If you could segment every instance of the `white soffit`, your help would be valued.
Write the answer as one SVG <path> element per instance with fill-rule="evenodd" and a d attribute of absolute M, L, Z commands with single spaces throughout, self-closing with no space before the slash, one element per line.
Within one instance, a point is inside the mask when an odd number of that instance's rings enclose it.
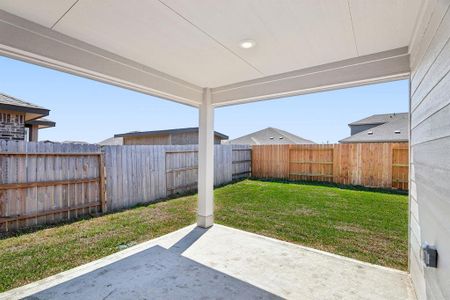
<path fill-rule="evenodd" d="M 14 49 L 32 52 L 33 45 L 23 43 L 34 31 L 41 60 L 46 48 L 50 52 L 54 51 L 54 43 L 59 43 L 57 51 L 59 62 L 64 63 L 66 38 L 51 33 L 59 33 L 96 47 L 97 57 L 104 50 L 118 57 L 112 57 L 106 53 L 103 59 L 120 61 L 119 57 L 123 57 L 122 67 L 108 64 L 111 74 L 126 74 L 123 68 L 134 68 L 131 87 L 135 89 L 132 81 L 141 81 L 140 86 L 151 85 L 151 81 L 139 77 L 138 71 L 145 66 L 163 73 L 150 76 L 161 77 L 168 85 L 178 84 L 180 92 L 177 97 L 185 103 L 190 96 L 190 92 L 181 95 L 183 89 L 194 90 L 193 102 L 198 103 L 198 87 L 211 87 L 222 95 L 215 100 L 225 103 L 229 91 L 239 89 L 258 80 L 258 85 L 278 82 L 280 78 L 292 76 L 292 72 L 381 52 L 409 45 L 418 13 L 421 0 L 286 0 L 280 1 L 264 0 L 126 0 L 77 0 L 0 0 L 0 9 L 47 27 L 50 31 L 30 27 L 21 39 L 14 37 L 17 41 L 17 47 L 4 36 L 10 51 L 8 55 L 14 57 Z M 405 67 L 404 53 L 401 59 L 389 59 L 390 70 L 386 75 L 399 71 L 404 76 Z M 244 38 L 256 41 L 256 47 L 249 49 L 240 49 L 239 44 Z M 13 34 L 20 31 L 22 21 L 14 21 L 10 24 L 17 29 L 4 29 L 5 33 Z M 94 64 L 96 58 L 88 56 L 91 50 L 87 47 L 81 46 L 82 56 Z M 384 64 L 374 63 L 373 68 L 382 78 Z M 164 78 L 164 74 L 195 85 L 191 87 L 170 78 Z M 247 96 L 248 101 L 265 96 L 258 92 L 254 96 Z M 84 43 L 75 43 L 71 48 L 72 62 L 75 49 Z M 99 60 L 95 69 L 101 70 L 104 62 Z M 151 94 L 160 95 L 149 88 L 142 87 Z M 366 73 L 365 82 L 370 81 L 370 72 Z M 283 94 L 266 91 L 271 96 Z M 126 86 L 126 82 L 118 82 L 119 85 Z M 163 95 L 168 98 L 172 98 L 169 93 Z M 39 38 L 45 36 L 48 42 Z M 124 81 L 125 75 L 118 79 Z M 127 59 L 137 64 L 128 63 Z"/>
<path fill-rule="evenodd" d="M 197 86 L 133 61 L 114 54 L 81 41 L 67 36 L 40 25 L 4 11 L 0 9 L 0 55 L 2 55 L 92 79 L 159 97 L 194 106 L 201 104 L 203 91 Z"/>
<path fill-rule="evenodd" d="M 176 14 L 167 7 L 158 1 L 126 0 L 110 0 L 106 1 L 90 0 L 80 0 L 53 29 L 57 31 L 122 56 L 197 85 L 204 87 L 221 85 L 225 82 L 229 83 L 262 76 L 261 74 L 242 60 Z"/>
<path fill-rule="evenodd" d="M 357 56 L 353 35 L 347 0 L 268 1 L 254 0 L 196 1 L 202 5 L 192 5 L 192 1 L 176 0 L 161 0 L 175 11 L 203 30 L 261 71 L 265 76 L 278 74 L 313 66 L 346 59 Z M 238 42 L 249 38 L 256 42 L 256 47 L 249 49 L 242 49 Z"/>
<path fill-rule="evenodd" d="M 44 0 L 46 1 L 38 0 L 0 0 L 0 9 L 1 9 L 29 20 L 46 27 L 51 28 L 78 0 Z"/>
<path fill-rule="evenodd" d="M 411 40 L 422 2 L 422 0 L 376 0 L 372 1 L 364 0 L 348 0 L 352 18 L 355 36 L 357 46 L 359 55 L 365 55 L 385 51 L 385 50 L 408 46 Z"/>

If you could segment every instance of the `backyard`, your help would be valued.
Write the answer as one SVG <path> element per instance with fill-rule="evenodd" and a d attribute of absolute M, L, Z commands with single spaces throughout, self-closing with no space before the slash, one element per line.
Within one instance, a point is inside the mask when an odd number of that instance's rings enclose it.
<path fill-rule="evenodd" d="M 403 270 L 407 269 L 407 255 L 408 243 L 407 218 L 408 199 L 405 195 L 365 190 L 347 189 L 323 185 L 272 182 L 252 180 L 245 180 L 215 190 L 215 221 L 221 224 L 353 258 L 372 263 Z M 4 291 L 63 271 L 113 253 L 136 244 L 165 234 L 195 222 L 197 201 L 194 195 L 138 207 L 94 218 L 90 218 L 30 232 L 23 232 L 0 239 L 0 291 Z"/>

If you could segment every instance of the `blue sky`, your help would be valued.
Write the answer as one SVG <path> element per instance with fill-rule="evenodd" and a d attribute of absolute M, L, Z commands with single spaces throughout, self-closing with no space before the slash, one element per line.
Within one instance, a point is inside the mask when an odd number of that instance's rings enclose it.
<path fill-rule="evenodd" d="M 51 110 L 49 118 L 57 122 L 56 128 L 40 130 L 40 139 L 58 141 L 73 140 L 91 142 L 98 142 L 119 133 L 138 130 L 152 130 L 198 126 L 198 112 L 194 108 L 90 80 L 6 58 L 0 56 L 0 91 L 47 108 Z M 285 130 L 316 142 L 335 142 L 349 135 L 348 123 L 373 114 L 408 111 L 408 80 L 394 82 L 306 95 L 220 108 L 215 110 L 215 129 L 234 138 L 270 126 Z"/>

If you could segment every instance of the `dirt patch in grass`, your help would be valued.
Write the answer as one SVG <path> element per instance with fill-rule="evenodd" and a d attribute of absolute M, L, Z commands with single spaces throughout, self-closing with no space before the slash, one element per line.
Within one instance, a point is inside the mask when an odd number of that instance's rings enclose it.
<path fill-rule="evenodd" d="M 358 233 L 366 233 L 370 232 L 368 230 L 356 225 L 340 224 L 342 225 L 335 225 L 334 227 L 336 230 L 349 232 Z"/>
<path fill-rule="evenodd" d="M 311 216 L 316 216 L 319 214 L 314 210 L 309 208 L 303 207 L 299 208 L 297 208 L 291 213 L 294 215 Z"/>

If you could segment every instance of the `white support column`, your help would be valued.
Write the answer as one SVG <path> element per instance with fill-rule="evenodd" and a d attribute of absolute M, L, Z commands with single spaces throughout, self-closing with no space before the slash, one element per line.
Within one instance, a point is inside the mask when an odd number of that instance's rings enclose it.
<path fill-rule="evenodd" d="M 198 204 L 197 225 L 204 228 L 207 228 L 213 225 L 214 198 L 213 194 L 214 176 L 214 110 L 211 99 L 211 91 L 208 87 L 203 90 L 203 96 L 202 103 L 199 108 L 199 134 L 198 157 Z"/>

